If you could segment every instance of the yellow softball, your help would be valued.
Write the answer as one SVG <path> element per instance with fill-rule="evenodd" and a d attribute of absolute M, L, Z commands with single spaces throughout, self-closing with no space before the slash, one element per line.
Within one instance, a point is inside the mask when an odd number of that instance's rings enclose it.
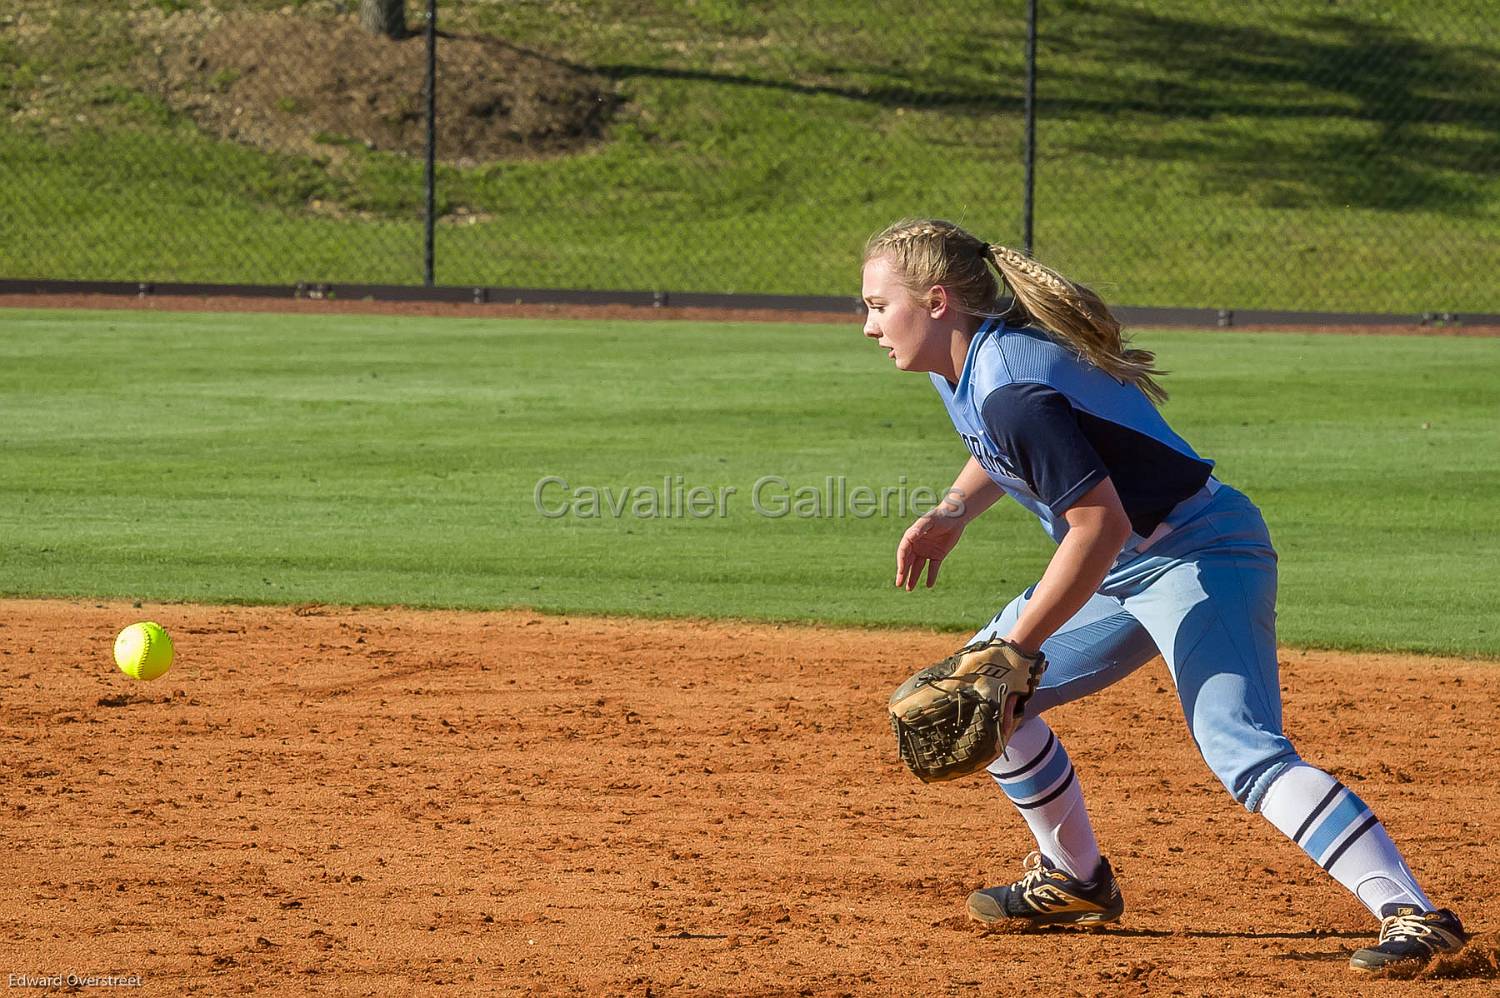
<path fill-rule="evenodd" d="M 168 670 L 172 662 L 174 651 L 172 642 L 165 629 L 155 622 L 137 622 L 122 630 L 117 637 L 114 647 L 115 660 L 119 668 L 132 679 L 147 680 L 158 678 Z"/>

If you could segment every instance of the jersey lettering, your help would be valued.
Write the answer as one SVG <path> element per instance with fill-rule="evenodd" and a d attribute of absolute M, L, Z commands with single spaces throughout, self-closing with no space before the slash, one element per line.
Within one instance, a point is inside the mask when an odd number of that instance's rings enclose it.
<path fill-rule="evenodd" d="M 987 473 L 1006 477 L 1016 481 L 1025 481 L 1002 454 L 985 446 L 984 440 L 977 436 L 961 432 L 960 436 L 970 453 Z"/>

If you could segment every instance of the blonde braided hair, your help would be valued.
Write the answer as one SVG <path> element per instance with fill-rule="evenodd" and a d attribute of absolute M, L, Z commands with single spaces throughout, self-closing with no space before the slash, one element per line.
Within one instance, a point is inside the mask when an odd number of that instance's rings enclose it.
<path fill-rule="evenodd" d="M 1156 368 L 1154 352 L 1130 347 L 1110 309 L 1091 288 L 1074 282 L 1012 248 L 983 242 L 955 224 L 938 218 L 899 221 L 871 238 L 865 249 L 864 262 L 883 256 L 894 263 L 908 291 L 922 301 L 933 286 L 944 286 L 959 311 L 976 316 L 1001 318 L 1042 328 L 1055 340 L 1118 381 L 1135 385 L 1154 403 L 1160 404 L 1169 397 L 1156 378 L 1165 373 Z M 996 312 L 1002 282 L 1011 292 L 1014 304 L 1004 313 Z"/>

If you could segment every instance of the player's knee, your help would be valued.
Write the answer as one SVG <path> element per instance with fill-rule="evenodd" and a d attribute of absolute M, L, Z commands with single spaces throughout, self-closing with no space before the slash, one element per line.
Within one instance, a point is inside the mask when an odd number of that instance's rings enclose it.
<path fill-rule="evenodd" d="M 1205 749 L 1203 753 L 1206 762 L 1231 795 L 1249 811 L 1256 812 L 1271 784 L 1291 765 L 1299 761 L 1296 750 L 1282 737 L 1254 752 L 1247 752 L 1242 748 L 1232 752 L 1215 753 Z"/>

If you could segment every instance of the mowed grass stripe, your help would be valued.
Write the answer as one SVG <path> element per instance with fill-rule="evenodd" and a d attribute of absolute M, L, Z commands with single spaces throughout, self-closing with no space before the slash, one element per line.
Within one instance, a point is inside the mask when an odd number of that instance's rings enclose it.
<path fill-rule="evenodd" d="M 908 519 L 896 506 L 861 518 L 852 489 L 945 488 L 966 456 L 924 378 L 900 374 L 850 326 L 469 320 L 368 317 L 5 310 L 0 317 L 0 585 L 5 594 L 282 603 L 307 601 L 819 621 L 879 626 L 975 627 L 1042 571 L 1051 545 L 1027 515 L 1005 503 L 973 525 L 932 592 L 893 590 L 894 547 Z M 1168 416 L 1177 428 L 1265 510 L 1282 557 L 1281 635 L 1297 645 L 1500 655 L 1493 610 L 1500 598 L 1494 483 L 1500 479 L 1500 341 L 1469 339 L 1145 331 L 1136 335 L 1170 370 Z M 548 475 L 620 496 L 629 488 L 625 515 L 542 517 L 533 502 L 536 484 Z M 770 513 L 816 494 L 823 515 L 765 515 L 753 506 L 753 484 L 768 475 L 779 479 L 759 496 Z M 693 517 L 674 507 L 694 487 L 723 495 L 724 516 Z M 568 497 L 557 485 L 545 493 L 550 510 Z"/>

